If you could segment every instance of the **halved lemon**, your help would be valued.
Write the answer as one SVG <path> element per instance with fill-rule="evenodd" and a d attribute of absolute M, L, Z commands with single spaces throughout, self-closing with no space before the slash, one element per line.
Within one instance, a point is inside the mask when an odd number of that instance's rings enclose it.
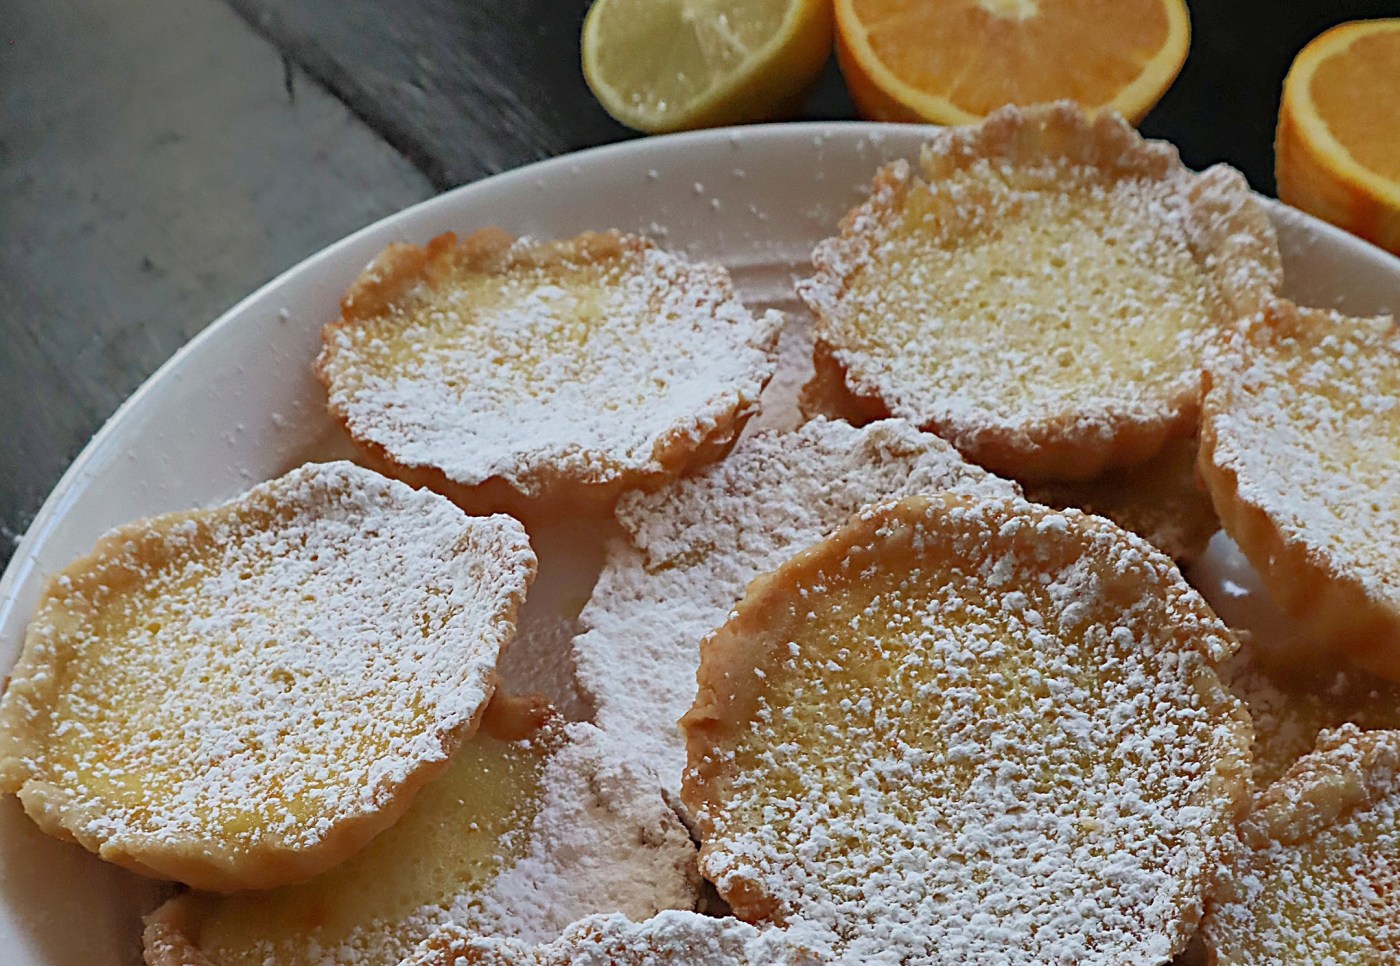
<path fill-rule="evenodd" d="M 976 122 L 1000 106 L 1072 99 L 1091 109 L 1112 108 L 1136 124 L 1159 99 L 1178 74 L 1189 48 L 1190 22 L 1184 0 L 835 0 L 838 58 L 855 103 L 863 116 L 876 120 L 964 124 Z"/>
<path fill-rule="evenodd" d="M 621 123 L 642 131 L 660 132 L 775 119 L 797 112 L 831 52 L 833 26 L 830 0 L 596 0 L 583 25 L 582 54 L 585 79 L 604 108 Z"/>
<path fill-rule="evenodd" d="M 1276 142 L 1276 174 L 1279 198 L 1400 255 L 1400 19 L 1352 22 L 1330 29 L 1309 43 L 1297 56 L 1285 81 Z"/>

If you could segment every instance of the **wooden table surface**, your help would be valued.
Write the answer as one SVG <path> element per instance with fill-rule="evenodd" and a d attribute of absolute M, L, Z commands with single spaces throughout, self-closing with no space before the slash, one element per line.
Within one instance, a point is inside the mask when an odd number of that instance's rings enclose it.
<path fill-rule="evenodd" d="M 137 0 L 119 5 L 97 0 L 0 0 L 0 496 L 0 564 L 5 560 L 62 471 L 111 412 L 171 353 L 238 299 L 299 260 L 359 227 L 438 191 L 552 155 L 634 136 L 602 113 L 582 82 L 577 45 L 585 0 Z M 1400 0 L 1191 0 L 1194 33 L 1191 54 L 1179 80 L 1141 126 L 1145 134 L 1172 139 L 1192 167 L 1223 160 L 1239 166 L 1257 189 L 1272 194 L 1272 140 L 1280 84 L 1292 56 L 1313 34 L 1347 19 L 1400 15 Z M 807 118 L 832 119 L 855 116 L 833 62 L 805 111 Z"/>

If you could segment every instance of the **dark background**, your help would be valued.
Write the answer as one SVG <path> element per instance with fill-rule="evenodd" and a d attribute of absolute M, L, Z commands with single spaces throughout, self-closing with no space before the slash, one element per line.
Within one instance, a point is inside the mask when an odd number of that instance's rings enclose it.
<path fill-rule="evenodd" d="M 304 257 L 364 224 L 443 189 L 555 154 L 635 136 L 606 117 L 583 85 L 576 39 L 587 3 L 580 0 L 57 0 L 0 0 L 0 437 L 0 562 L 4 561 L 60 473 L 121 400 L 185 341 L 243 295 Z M 1293 55 L 1307 40 L 1336 22 L 1400 14 L 1400 0 L 1191 0 L 1192 49 L 1179 79 L 1141 126 L 1145 134 L 1175 141 L 1189 166 L 1230 161 L 1262 192 L 1273 193 L 1272 142 L 1281 83 Z M 850 119 L 854 114 L 833 62 L 803 115 L 813 119 Z"/>
<path fill-rule="evenodd" d="M 521 0 L 517 3 L 414 0 L 393 5 L 375 0 L 229 0 L 238 12 L 345 102 L 443 189 L 538 158 L 637 135 L 612 121 L 588 95 L 581 78 L 577 38 L 588 3 L 577 0 Z M 1223 159 L 1242 169 L 1257 190 L 1273 194 L 1272 143 L 1282 82 L 1294 55 L 1309 40 L 1330 26 L 1350 20 L 1400 15 L 1400 0 L 1199 0 L 1189 1 L 1193 30 L 1190 54 L 1175 84 L 1140 127 L 1146 134 L 1175 141 L 1188 165 L 1199 168 Z M 803 117 L 820 120 L 856 117 L 833 59 Z"/>

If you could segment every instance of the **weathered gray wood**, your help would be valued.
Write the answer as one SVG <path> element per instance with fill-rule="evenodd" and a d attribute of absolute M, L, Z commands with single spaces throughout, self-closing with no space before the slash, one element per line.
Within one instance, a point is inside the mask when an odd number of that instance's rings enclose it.
<path fill-rule="evenodd" d="M 588 0 L 484 0 L 475 3 L 452 0 L 228 0 L 239 11 L 416 163 L 442 189 L 559 153 L 637 136 L 610 118 L 592 97 L 583 80 L 578 38 Z M 812 101 L 811 117 L 850 117 L 853 111 L 833 61 Z"/>
<path fill-rule="evenodd" d="M 440 189 L 580 147 L 629 136 L 586 93 L 579 65 L 578 32 L 587 3 L 576 0 L 520 0 L 510 3 L 439 0 L 300 2 L 230 0 L 232 5 L 416 163 Z"/>
<path fill-rule="evenodd" d="M 218 313 L 274 275 L 349 231 L 431 194 L 430 185 L 409 163 L 241 21 L 221 0 L 143 0 L 118 6 L 99 0 L 0 1 L 0 341 L 0 534 L 0 564 L 65 466 L 102 422 L 141 380 Z"/>

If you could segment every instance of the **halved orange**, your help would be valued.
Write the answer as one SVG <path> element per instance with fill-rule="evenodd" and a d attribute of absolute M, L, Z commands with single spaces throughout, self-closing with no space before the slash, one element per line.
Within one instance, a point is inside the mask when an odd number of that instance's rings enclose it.
<path fill-rule="evenodd" d="M 1331 29 L 1310 42 L 1296 57 L 1285 81 L 1276 142 L 1276 174 L 1279 198 L 1400 255 L 1400 19 L 1351 22 Z"/>
<path fill-rule="evenodd" d="M 958 124 L 973 123 L 1002 105 L 1072 99 L 1091 109 L 1112 108 L 1136 124 L 1168 89 L 1186 59 L 1191 26 L 1184 0 L 835 0 L 838 58 L 860 114 L 870 119 Z"/>

